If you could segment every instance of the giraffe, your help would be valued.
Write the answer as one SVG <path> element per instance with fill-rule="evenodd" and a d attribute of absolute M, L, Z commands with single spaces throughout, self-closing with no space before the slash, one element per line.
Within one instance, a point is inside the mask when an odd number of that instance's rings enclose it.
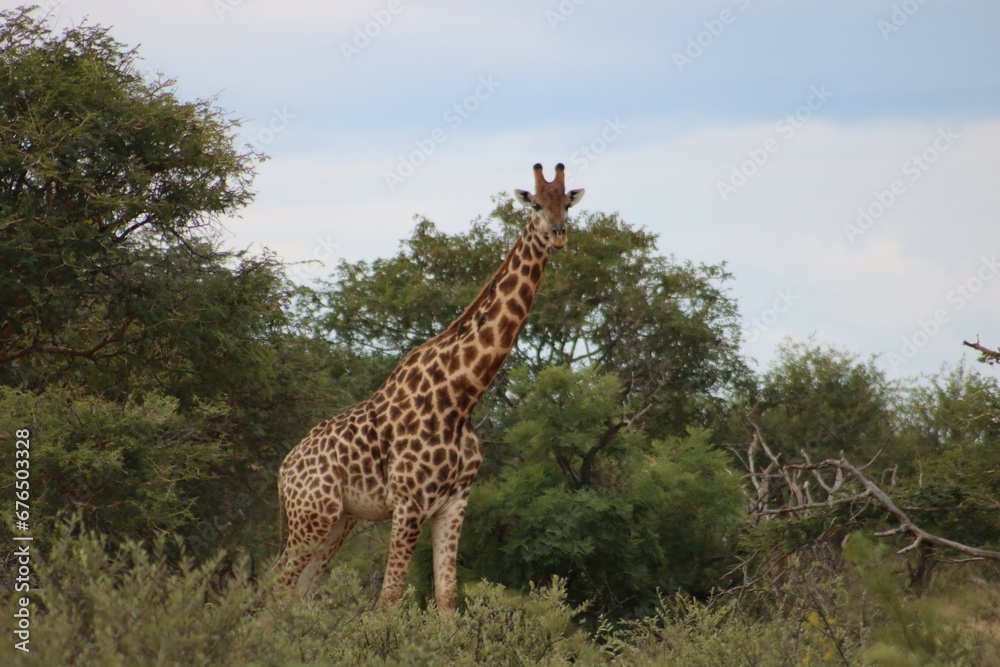
<path fill-rule="evenodd" d="M 377 521 L 392 520 L 389 556 L 377 607 L 385 610 L 401 598 L 418 536 L 428 518 L 431 522 L 435 600 L 442 615 L 452 615 L 456 607 L 456 555 L 469 489 L 482 461 L 480 446 L 468 418 L 473 408 L 496 375 L 513 346 L 532 306 L 550 250 L 566 246 L 568 209 L 582 199 L 584 189 L 565 191 L 564 164 L 558 164 L 551 183 L 544 178 L 542 165 L 535 164 L 535 194 L 515 189 L 516 201 L 532 211 L 530 220 L 494 276 L 462 314 L 440 334 L 410 351 L 372 396 L 345 412 L 314 427 L 287 455 L 278 472 L 279 511 L 287 518 L 288 539 L 277 564 L 277 586 L 307 597 L 331 558 L 358 520 Z"/>

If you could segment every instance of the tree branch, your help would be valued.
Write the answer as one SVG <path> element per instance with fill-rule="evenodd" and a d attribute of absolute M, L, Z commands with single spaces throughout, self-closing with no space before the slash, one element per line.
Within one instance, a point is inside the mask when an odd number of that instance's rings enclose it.
<path fill-rule="evenodd" d="M 35 353 L 74 357 L 91 358 L 98 352 L 110 344 L 122 340 L 128 327 L 132 324 L 132 318 L 123 323 L 119 332 L 109 334 L 89 348 L 81 349 L 50 345 L 40 345 L 37 339 L 27 346 L 15 352 L 0 356 L 0 368 L 10 362 Z"/>
<path fill-rule="evenodd" d="M 608 446 L 614 439 L 623 427 L 626 426 L 626 422 L 619 422 L 608 425 L 608 429 L 601 438 L 599 442 L 588 450 L 584 457 L 580 472 L 580 484 L 583 486 L 589 485 L 594 464 L 598 453 Z"/>
<path fill-rule="evenodd" d="M 963 341 L 963 345 L 971 348 L 981 353 L 980 361 L 984 362 L 991 365 L 1000 363 L 1000 349 L 991 349 L 980 344 L 979 336 L 977 336 L 976 342 Z"/>
<path fill-rule="evenodd" d="M 570 481 L 571 488 L 576 489 L 581 487 L 585 483 L 578 480 L 572 465 L 564 456 L 556 456 L 556 462 L 560 469 L 566 474 Z"/>
<path fill-rule="evenodd" d="M 870 496 L 866 491 L 861 494 L 819 502 L 806 503 L 801 505 L 784 507 L 773 509 L 765 509 L 759 510 L 758 514 L 762 516 L 771 516 L 795 513 L 801 511 L 806 511 L 811 509 L 828 508 L 843 504 L 848 504 L 860 501 Z"/>
<path fill-rule="evenodd" d="M 893 517 L 898 525 L 890 529 L 876 533 L 879 537 L 907 534 L 913 538 L 912 542 L 897 551 L 902 554 L 912 550 L 923 544 L 930 544 L 945 548 L 972 558 L 1000 561 L 1000 552 L 973 547 L 929 533 L 916 525 L 882 488 L 866 476 L 863 471 L 871 462 L 860 468 L 848 461 L 842 451 L 839 459 L 830 459 L 814 464 L 804 455 L 805 463 L 788 464 L 782 465 L 767 445 L 757 425 L 750 419 L 754 434 L 747 451 L 749 477 L 757 492 L 756 506 L 751 509 L 751 521 L 761 517 L 787 515 L 866 500 L 875 500 Z M 807 484 L 799 483 L 799 475 L 811 472 L 828 495 L 824 500 L 814 501 L 809 497 Z M 767 484 L 771 480 L 783 480 L 789 493 L 782 498 L 780 507 L 768 507 L 767 502 L 771 494 Z M 763 472 L 755 472 L 753 464 L 754 453 L 758 446 L 762 449 L 771 462 Z M 861 487 L 861 492 L 837 497 L 836 493 L 843 489 L 844 479 L 849 476 Z M 819 477 L 819 471 L 833 470 L 837 478 L 831 485 Z"/>
<path fill-rule="evenodd" d="M 1000 561 L 1000 552 L 976 548 L 945 538 L 933 535 L 913 524 L 909 517 L 897 506 L 886 493 L 870 480 L 858 469 L 851 464 L 841 455 L 840 461 L 828 460 L 819 465 L 828 465 L 840 468 L 852 475 L 870 495 L 879 501 L 894 517 L 899 523 L 899 532 L 907 532 L 914 536 L 914 541 L 908 546 L 900 549 L 898 553 L 903 553 L 916 547 L 922 541 L 944 547 L 969 556 Z"/>

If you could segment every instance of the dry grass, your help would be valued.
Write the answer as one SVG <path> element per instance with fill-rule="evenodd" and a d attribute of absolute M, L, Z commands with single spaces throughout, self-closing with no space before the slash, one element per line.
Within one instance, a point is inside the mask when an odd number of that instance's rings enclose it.
<path fill-rule="evenodd" d="M 956 629 L 969 640 L 973 641 L 993 662 L 987 664 L 1000 665 L 1000 586 L 995 572 L 986 573 L 989 579 L 977 573 L 966 565 L 952 567 L 939 575 L 927 597 L 945 624 Z"/>

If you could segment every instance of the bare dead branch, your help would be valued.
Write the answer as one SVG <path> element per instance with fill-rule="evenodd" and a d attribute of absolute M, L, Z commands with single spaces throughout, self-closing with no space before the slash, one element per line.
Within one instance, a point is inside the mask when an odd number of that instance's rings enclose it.
<path fill-rule="evenodd" d="M 768 446 L 758 426 L 749 419 L 753 434 L 744 458 L 748 471 L 748 477 L 756 492 L 757 497 L 751 508 L 751 522 L 782 516 L 787 516 L 844 505 L 877 503 L 892 516 L 897 526 L 874 534 L 879 537 L 908 534 L 913 541 L 897 551 L 901 554 L 914 550 L 923 544 L 930 544 L 945 548 L 972 559 L 1000 560 L 1000 552 L 977 548 L 930 533 L 915 525 L 906 512 L 895 503 L 886 491 L 862 471 L 873 464 L 878 455 L 862 467 L 854 466 L 841 451 L 839 458 L 813 463 L 805 451 L 801 452 L 804 462 L 783 464 Z M 770 462 L 764 471 L 759 471 L 754 464 L 755 456 L 758 451 L 762 452 Z M 882 472 L 883 485 L 888 474 L 890 486 L 895 484 L 897 470 L 894 465 Z M 809 485 L 813 479 L 827 496 L 814 499 Z M 773 480 L 782 480 L 784 489 L 771 489 L 769 485 Z M 803 481 L 803 475 L 810 477 Z"/>
<path fill-rule="evenodd" d="M 982 355 L 980 360 L 985 362 L 991 365 L 1000 363 L 1000 348 L 996 349 L 992 349 L 981 345 L 978 335 L 975 343 L 967 341 L 963 341 L 963 345 L 971 348 L 977 351 Z"/>
<path fill-rule="evenodd" d="M 759 514 L 763 516 L 772 516 L 793 514 L 806 511 L 813 509 L 827 508 L 839 505 L 856 503 L 866 499 L 870 495 L 866 492 L 848 497 L 838 498 L 820 502 L 805 503 L 800 505 L 790 506 L 772 509 L 766 509 L 760 510 Z"/>
<path fill-rule="evenodd" d="M 749 422 L 754 430 L 754 438 L 760 445 L 765 454 L 772 463 L 765 472 L 775 469 L 780 473 L 786 484 L 786 487 L 795 494 L 797 499 L 800 504 L 804 502 L 801 490 L 798 485 L 794 484 L 786 469 L 780 462 L 777 456 L 771 451 L 763 437 L 758 426 L 754 421 Z"/>
<path fill-rule="evenodd" d="M 899 523 L 900 532 L 907 532 L 914 536 L 914 542 L 897 553 L 903 553 L 916 547 L 923 541 L 950 549 L 959 553 L 974 557 L 1000 561 L 1000 552 L 976 548 L 938 536 L 931 534 L 915 525 L 905 513 L 899 508 L 895 504 L 885 492 L 870 480 L 858 469 L 847 461 L 842 455 L 840 460 L 829 460 L 820 465 L 830 465 L 842 468 L 853 476 Z"/>

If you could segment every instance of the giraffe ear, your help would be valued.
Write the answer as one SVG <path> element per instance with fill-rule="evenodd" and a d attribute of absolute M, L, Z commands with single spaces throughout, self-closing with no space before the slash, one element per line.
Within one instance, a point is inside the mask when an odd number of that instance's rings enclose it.
<path fill-rule="evenodd" d="M 526 208 L 530 208 L 533 206 L 533 202 L 532 197 L 530 193 L 524 190 L 514 190 L 515 198 L 522 206 Z"/>
<path fill-rule="evenodd" d="M 583 197 L 585 193 L 585 189 L 576 189 L 568 192 L 567 195 L 569 198 L 569 202 L 567 207 L 571 207 L 577 204 Z"/>

